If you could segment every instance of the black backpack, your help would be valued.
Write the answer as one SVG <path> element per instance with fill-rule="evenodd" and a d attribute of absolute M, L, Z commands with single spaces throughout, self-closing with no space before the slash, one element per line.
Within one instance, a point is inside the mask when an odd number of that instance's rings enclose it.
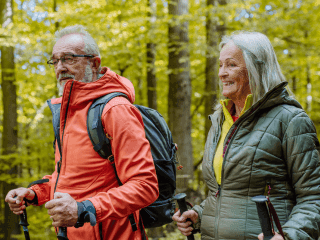
<path fill-rule="evenodd" d="M 139 109 L 143 119 L 146 136 L 150 143 L 152 156 L 153 158 L 159 185 L 159 197 L 154 203 L 140 210 L 140 214 L 145 228 L 149 228 L 158 227 L 172 222 L 172 215 L 174 214 L 175 206 L 173 198 L 175 196 L 176 184 L 176 146 L 173 141 L 171 133 L 164 119 L 159 112 L 153 109 L 138 105 L 134 105 Z M 97 99 L 94 101 L 89 109 L 87 117 L 87 127 L 90 139 L 93 145 L 94 150 L 103 158 L 110 160 L 113 166 L 119 185 L 123 185 L 117 176 L 117 172 L 113 160 L 110 142 L 104 131 L 101 120 L 101 115 L 105 105 L 113 98 L 120 96 L 128 98 L 126 94 L 117 92 L 114 92 Z M 134 231 L 136 229 L 132 213 L 129 218 Z"/>

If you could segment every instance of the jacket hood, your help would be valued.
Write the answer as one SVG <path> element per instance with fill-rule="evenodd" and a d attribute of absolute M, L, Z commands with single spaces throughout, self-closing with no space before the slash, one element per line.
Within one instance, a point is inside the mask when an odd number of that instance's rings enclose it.
<path fill-rule="evenodd" d="M 285 87 L 287 86 L 288 82 L 282 82 L 276 86 L 271 90 L 265 94 L 265 96 L 252 106 L 256 108 L 260 105 L 260 109 L 264 109 L 276 106 L 276 105 L 285 104 L 292 105 L 301 109 L 302 109 L 302 107 L 299 102 L 292 97 L 289 96 L 288 92 Z"/>
<path fill-rule="evenodd" d="M 68 80 L 65 85 L 64 89 L 63 98 L 68 96 L 72 85 L 72 94 L 73 104 L 79 104 L 91 101 L 98 98 L 110 93 L 115 92 L 120 92 L 126 94 L 128 97 L 130 102 L 132 103 L 135 101 L 135 97 L 134 88 L 132 82 L 124 77 L 121 76 L 112 71 L 108 67 L 103 67 L 99 75 L 101 77 L 97 80 L 93 82 L 87 83 L 82 82 L 73 80 Z M 52 99 L 52 103 L 60 103 L 62 98 Z"/>
<path fill-rule="evenodd" d="M 253 113 L 252 117 L 257 116 L 255 115 L 260 114 L 260 112 L 270 108 L 276 107 L 276 106 L 285 104 L 294 106 L 298 108 L 302 109 L 302 107 L 299 102 L 292 97 L 289 96 L 288 92 L 285 87 L 287 86 L 288 82 L 282 82 L 276 86 L 264 95 L 260 100 L 255 103 L 239 118 L 243 119 L 248 117 L 249 116 Z"/>

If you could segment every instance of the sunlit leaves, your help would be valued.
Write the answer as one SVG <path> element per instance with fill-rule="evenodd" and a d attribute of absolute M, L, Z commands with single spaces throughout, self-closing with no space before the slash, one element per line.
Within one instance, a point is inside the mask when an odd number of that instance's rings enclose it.
<path fill-rule="evenodd" d="M 0 46 L 15 46 L 15 74 L 17 81 L 18 93 L 19 153 L 17 165 L 22 169 L 20 178 L 14 178 L 25 187 L 29 182 L 52 172 L 54 167 L 52 146 L 53 136 L 50 110 L 44 106 L 47 99 L 57 95 L 54 71 L 45 64 L 50 57 L 54 41 L 54 32 L 69 25 L 80 24 L 84 25 L 96 40 L 101 51 L 102 65 L 106 66 L 130 79 L 136 88 L 137 102 L 146 105 L 146 43 L 151 40 L 156 44 L 155 72 L 158 80 L 157 86 L 158 104 L 158 111 L 168 120 L 167 107 L 168 81 L 168 45 L 168 23 L 189 21 L 190 74 L 193 88 L 191 111 L 193 127 L 192 132 L 195 162 L 202 157 L 204 142 L 204 124 L 207 120 L 201 99 L 207 94 L 204 89 L 205 79 L 206 44 L 206 17 L 209 13 L 220 32 L 225 26 L 226 34 L 238 30 L 258 31 L 266 34 L 274 46 L 281 68 L 297 98 L 303 107 L 307 107 L 307 98 L 311 99 L 311 111 L 307 111 L 319 130 L 320 126 L 320 45 L 320 33 L 319 29 L 320 15 L 320 0 L 240 0 L 228 0 L 226 5 L 206 6 L 206 0 L 189 0 L 189 13 L 173 20 L 168 14 L 168 1 L 154 0 L 155 16 L 147 15 L 151 10 L 146 0 L 83 0 L 57 1 L 57 13 L 53 8 L 53 0 L 14 0 L 13 22 L 0 29 Z M 218 48 L 213 48 L 210 54 L 219 55 Z M 0 178 L 5 181 L 11 181 L 8 176 L 4 175 Z M 312 88 L 307 88 L 308 80 Z M 2 115 L 2 104 L 0 104 L 0 112 Z M 51 231 L 47 222 L 47 231 Z M 6 168 L 2 162 L 1 167 Z"/>

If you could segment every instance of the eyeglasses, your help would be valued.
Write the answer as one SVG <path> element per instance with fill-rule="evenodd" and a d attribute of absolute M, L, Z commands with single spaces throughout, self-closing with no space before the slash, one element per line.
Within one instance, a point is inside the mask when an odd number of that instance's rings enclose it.
<path fill-rule="evenodd" d="M 60 59 L 61 63 L 65 63 L 69 65 L 71 65 L 75 63 L 76 61 L 76 57 L 87 57 L 91 58 L 95 56 L 91 55 L 81 55 L 71 54 L 67 54 L 61 57 L 62 58 L 56 59 L 54 58 L 47 61 L 47 64 L 56 66 L 58 63 Z"/>

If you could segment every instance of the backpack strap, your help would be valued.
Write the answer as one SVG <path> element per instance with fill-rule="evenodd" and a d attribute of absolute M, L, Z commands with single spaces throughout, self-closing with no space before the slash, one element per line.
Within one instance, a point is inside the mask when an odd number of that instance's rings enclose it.
<path fill-rule="evenodd" d="M 113 92 L 95 100 L 90 107 L 88 111 L 87 118 L 87 128 L 90 139 L 93 145 L 93 149 L 103 158 L 109 160 L 114 170 L 116 178 L 118 182 L 119 186 L 123 185 L 120 180 L 117 173 L 112 152 L 110 141 L 106 136 L 102 124 L 101 118 L 103 110 L 106 104 L 112 99 L 116 97 L 120 96 L 124 97 L 128 99 L 128 97 L 126 94 L 119 92 Z M 133 214 L 130 214 L 128 217 L 132 227 L 132 230 L 135 231 L 137 230 L 137 225 L 134 218 Z"/>
<path fill-rule="evenodd" d="M 55 138 L 53 144 L 53 145 L 55 151 L 55 146 L 56 142 L 57 142 L 60 154 L 60 156 L 62 152 L 61 151 L 60 133 L 60 113 L 61 103 L 57 104 L 53 104 L 52 105 L 51 100 L 47 100 L 48 105 L 52 113 L 53 118 L 52 119 L 52 123 L 53 125 Z"/>
<path fill-rule="evenodd" d="M 109 101 L 115 97 L 122 96 L 128 98 L 126 94 L 118 92 L 113 92 L 95 100 L 90 107 L 88 111 L 87 118 L 87 128 L 89 136 L 90 139 L 93 145 L 94 150 L 103 158 L 106 159 L 110 156 L 112 155 L 112 151 L 109 139 L 107 138 L 102 125 L 101 117 L 104 107 Z"/>

